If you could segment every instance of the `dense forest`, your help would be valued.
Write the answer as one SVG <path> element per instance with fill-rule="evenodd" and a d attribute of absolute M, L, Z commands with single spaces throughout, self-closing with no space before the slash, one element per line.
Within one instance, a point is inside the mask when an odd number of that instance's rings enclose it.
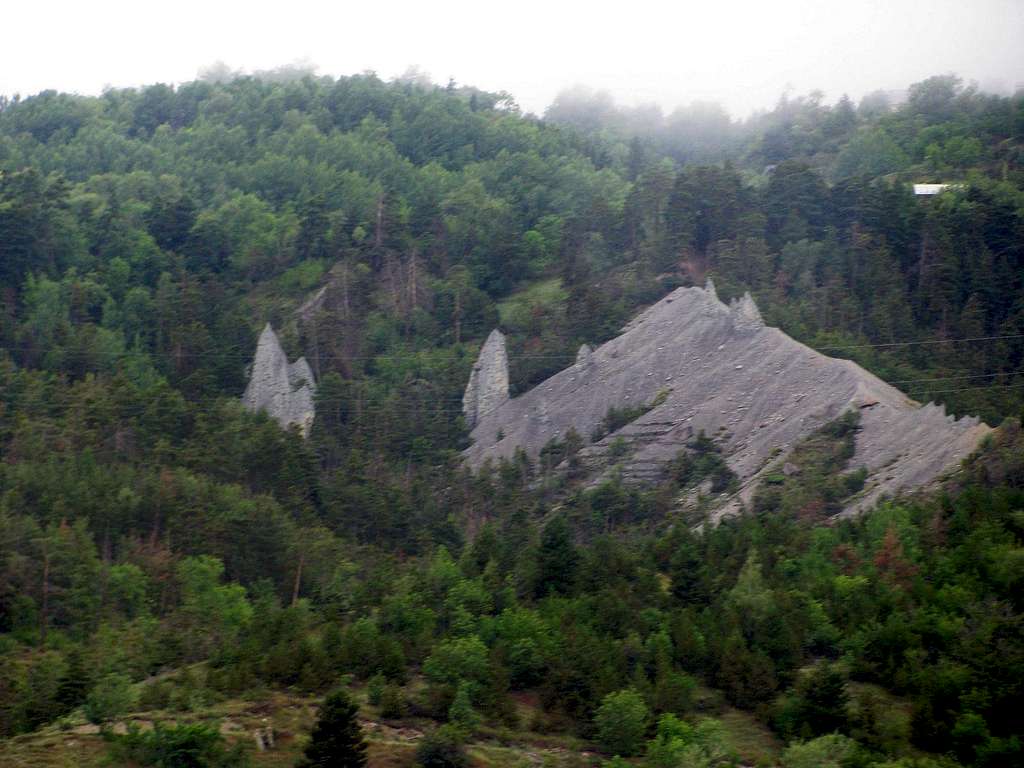
<path fill-rule="evenodd" d="M 161 742 L 204 745 L 199 765 L 290 764 L 228 748 L 205 716 L 224 703 L 319 696 L 346 684 L 366 716 L 426 732 L 416 756 L 371 740 L 371 763 L 482 766 L 500 761 L 483 744 L 512 745 L 510 763 L 536 743 L 565 747 L 544 760 L 575 764 L 947 767 L 1024 765 L 1024 605 L 1024 97 L 989 96 L 944 75 L 911 86 L 905 100 L 790 98 L 742 122 L 701 103 L 670 114 L 619 108 L 598 93 L 563 93 L 542 119 L 521 113 L 511 96 L 411 77 L 385 82 L 370 74 L 335 79 L 288 71 L 78 96 L 53 92 L 0 100 L 0 747 L 13 761 L 32 736 L 154 711 L 182 725 L 120 735 L 103 728 L 115 764 L 155 765 Z M 708 478 L 725 487 L 729 472 L 713 441 L 700 439 L 658 487 L 552 485 L 526 458 L 469 474 L 458 459 L 468 440 L 460 400 L 478 346 L 493 326 L 508 333 L 513 391 L 522 391 L 572 362 L 578 345 L 606 340 L 643 306 L 711 275 L 726 298 L 751 290 L 769 322 L 824 353 L 853 359 L 923 403 L 931 399 L 1000 427 L 940 491 L 887 503 L 859 519 L 819 522 L 847 468 L 857 419 L 841 418 L 799 448 L 805 473 L 761 489 L 748 515 L 695 530 L 676 504 L 682 492 Z M 317 377 L 317 417 L 308 441 L 239 404 L 258 333 L 269 320 L 293 357 L 304 353 Z M 295 312 L 317 288 L 331 284 L 330 307 L 313 315 Z M 913 181 L 952 185 L 935 197 L 914 196 Z M 578 446 L 552 443 L 549 454 L 569 460 Z"/>

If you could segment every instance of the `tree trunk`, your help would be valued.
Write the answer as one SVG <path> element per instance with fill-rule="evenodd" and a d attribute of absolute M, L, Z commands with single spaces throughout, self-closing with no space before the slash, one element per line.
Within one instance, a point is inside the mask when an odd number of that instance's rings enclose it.
<path fill-rule="evenodd" d="M 49 597 L 50 586 L 49 582 L 50 568 L 51 561 L 48 546 L 44 543 L 41 607 L 40 616 L 40 646 L 45 649 L 47 637 Z"/>
<path fill-rule="evenodd" d="M 384 202 L 384 197 L 382 196 L 378 198 L 376 219 L 375 238 L 375 247 L 379 249 L 382 245 L 383 239 L 383 224 Z"/>
<path fill-rule="evenodd" d="M 292 595 L 291 604 L 293 607 L 298 603 L 301 581 L 305 558 L 305 552 L 300 553 L 295 576 Z"/>

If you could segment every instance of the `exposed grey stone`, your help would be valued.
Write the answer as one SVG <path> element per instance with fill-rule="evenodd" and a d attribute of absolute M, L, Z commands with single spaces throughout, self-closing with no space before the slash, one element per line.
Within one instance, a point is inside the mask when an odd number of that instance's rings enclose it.
<path fill-rule="evenodd" d="M 575 365 L 580 366 L 584 366 L 591 363 L 592 354 L 592 350 L 590 346 L 586 344 L 582 344 L 578 350 L 575 362 Z"/>
<path fill-rule="evenodd" d="M 711 298 L 718 300 L 716 288 L 714 283 L 710 275 L 706 280 L 705 288 L 704 289 L 706 293 L 708 293 Z"/>
<path fill-rule="evenodd" d="M 286 429 L 298 424 L 304 437 L 308 437 L 315 414 L 314 400 L 315 384 L 312 372 L 304 357 L 300 358 L 290 365 L 275 332 L 268 322 L 260 336 L 251 369 L 249 382 L 243 397 L 245 407 L 255 412 L 264 411 Z"/>
<path fill-rule="evenodd" d="M 494 329 L 486 340 L 473 367 L 463 398 L 463 412 L 467 426 L 472 429 L 486 416 L 492 413 L 509 399 L 509 378 L 505 336 L 498 329 Z M 501 429 L 500 424 L 494 433 Z"/>
<path fill-rule="evenodd" d="M 784 476 L 790 477 L 795 475 L 800 474 L 801 470 L 799 466 L 790 462 L 785 462 L 782 469 Z"/>
<path fill-rule="evenodd" d="M 742 298 L 731 303 L 730 308 L 734 327 L 740 331 L 757 331 L 765 327 L 763 318 L 755 302 L 749 292 L 745 292 Z"/>
<path fill-rule="evenodd" d="M 577 456 L 583 471 L 596 483 L 614 464 L 625 480 L 638 483 L 654 482 L 663 477 L 664 467 L 701 431 L 716 438 L 731 469 L 738 475 L 741 490 L 715 514 L 731 513 L 750 501 L 762 475 L 778 472 L 792 446 L 847 410 L 859 409 L 861 421 L 850 469 L 864 466 L 869 472 L 865 487 L 847 506 L 852 511 L 867 508 L 883 496 L 928 485 L 967 455 L 990 429 L 971 417 L 948 422 L 945 411 L 934 405 L 921 406 L 851 361 L 829 358 L 797 342 L 776 328 L 765 327 L 753 300 L 746 296 L 727 308 L 709 289 L 680 288 L 630 321 L 621 335 L 591 351 L 592 365 L 569 367 L 522 395 L 481 414 L 473 426 L 473 445 L 464 453 L 468 463 L 476 468 L 488 459 L 511 458 L 518 447 L 534 459 L 552 434 L 564 434 L 571 428 L 584 437 L 594 434 L 611 407 L 653 403 L 663 387 L 669 389 L 656 406 L 623 428 L 582 449 Z M 608 457 L 609 445 L 619 437 L 629 444 L 628 458 L 612 462 Z M 506 438 L 497 445 L 492 441 L 499 428 Z M 467 395 L 478 386 L 471 380 Z"/>
<path fill-rule="evenodd" d="M 330 282 L 322 286 L 318 289 L 295 311 L 297 316 L 305 323 L 311 322 L 324 307 L 326 303 Z"/>

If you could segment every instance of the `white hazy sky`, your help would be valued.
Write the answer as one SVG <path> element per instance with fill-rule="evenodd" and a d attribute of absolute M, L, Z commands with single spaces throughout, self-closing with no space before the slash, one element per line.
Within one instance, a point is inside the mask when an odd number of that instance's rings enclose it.
<path fill-rule="evenodd" d="M 622 104 L 657 102 L 667 109 L 698 99 L 717 99 L 738 116 L 773 104 L 785 89 L 798 94 L 821 88 L 830 102 L 845 92 L 856 98 L 873 89 L 897 89 L 934 74 L 954 72 L 987 88 L 1011 89 L 1024 82 L 1024 0 L 712 0 L 542 1 L 362 0 L 348 2 L 192 0 L 159 3 L 145 0 L 7 0 L 0 14 L 0 94 L 31 94 L 47 88 L 93 94 L 105 88 L 192 80 L 200 69 L 221 59 L 233 69 L 267 69 L 305 59 L 317 66 L 319 74 L 353 74 L 370 68 L 387 80 L 415 65 L 441 83 L 450 78 L 486 89 L 511 91 L 524 109 L 541 113 L 560 89 L 579 83 L 610 91 Z"/>

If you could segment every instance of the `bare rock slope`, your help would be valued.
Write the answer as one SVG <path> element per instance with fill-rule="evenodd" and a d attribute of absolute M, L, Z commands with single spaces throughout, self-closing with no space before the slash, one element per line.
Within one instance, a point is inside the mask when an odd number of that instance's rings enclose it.
<path fill-rule="evenodd" d="M 853 362 L 828 357 L 767 326 L 749 294 L 728 306 L 720 302 L 710 282 L 707 288 L 680 288 L 634 319 L 618 337 L 577 357 L 577 362 L 521 396 L 506 401 L 476 419 L 466 459 L 471 466 L 513 455 L 520 446 L 533 459 L 551 438 L 563 438 L 571 427 L 589 444 L 579 453 L 584 466 L 596 480 L 615 462 L 627 482 L 653 482 L 661 478 L 666 466 L 700 430 L 718 440 L 728 463 L 740 479 L 741 492 L 722 504 L 721 515 L 750 500 L 760 476 L 780 469 L 793 446 L 816 429 L 854 407 L 862 412 L 851 468 L 866 467 L 869 476 L 863 491 L 849 503 L 848 512 L 871 507 L 880 497 L 926 485 L 959 462 L 990 429 L 975 418 L 956 419 L 932 403 L 923 407 Z M 653 406 L 622 428 L 593 442 L 591 437 L 611 408 Z"/>
<path fill-rule="evenodd" d="M 307 438 L 315 415 L 314 399 L 315 387 L 313 373 L 303 356 L 290 365 L 276 334 L 268 322 L 260 336 L 251 369 L 249 382 L 243 397 L 243 405 L 253 411 L 265 411 L 285 429 L 298 424 L 303 434 Z"/>

